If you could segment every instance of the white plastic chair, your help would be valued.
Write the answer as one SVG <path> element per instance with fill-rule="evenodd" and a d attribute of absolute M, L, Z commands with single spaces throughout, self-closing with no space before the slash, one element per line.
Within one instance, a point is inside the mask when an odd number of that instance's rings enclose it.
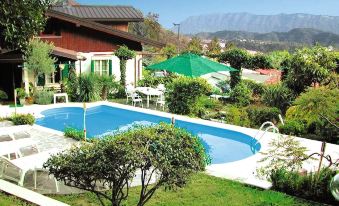
<path fill-rule="evenodd" d="M 165 92 L 166 89 L 164 84 L 159 84 L 156 89 L 160 91 Z"/>
<path fill-rule="evenodd" d="M 165 109 L 165 102 L 166 104 L 165 99 L 163 92 L 157 99 L 156 104 L 156 108 L 157 108 L 159 104 L 162 108 L 164 112 Z"/>
<path fill-rule="evenodd" d="M 140 107 L 143 107 L 143 101 L 141 97 L 137 93 L 133 93 L 131 96 L 132 100 L 132 105 L 135 106 L 136 106 L 137 102 L 138 103 L 142 106 Z"/>
<path fill-rule="evenodd" d="M 133 86 L 131 85 L 128 85 L 125 87 L 126 101 L 127 104 L 130 97 L 132 100 L 132 96 L 135 91 L 133 90 L 135 90 Z"/>

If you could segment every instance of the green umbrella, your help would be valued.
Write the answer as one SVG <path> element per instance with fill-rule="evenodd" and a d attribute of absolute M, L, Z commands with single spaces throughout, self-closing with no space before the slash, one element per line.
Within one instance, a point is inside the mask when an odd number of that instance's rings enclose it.
<path fill-rule="evenodd" d="M 201 56 L 190 53 L 186 53 L 181 55 L 180 55 L 167 60 L 160 63 L 148 66 L 147 69 L 152 70 L 164 70 L 168 71 L 173 72 L 187 76 L 194 77 L 198 77 L 202 75 L 214 72 L 225 71 L 237 71 L 236 69 L 202 57 Z"/>

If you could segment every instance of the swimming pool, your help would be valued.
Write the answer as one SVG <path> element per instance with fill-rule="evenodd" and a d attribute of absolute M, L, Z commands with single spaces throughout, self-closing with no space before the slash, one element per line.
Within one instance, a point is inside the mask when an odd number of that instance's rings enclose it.
<path fill-rule="evenodd" d="M 204 125 L 180 120 L 176 120 L 175 125 L 185 129 L 201 138 L 205 148 L 212 158 L 212 164 L 218 164 L 232 162 L 250 157 L 259 151 L 261 146 L 258 142 L 253 149 L 253 138 L 248 135 L 235 131 L 214 127 Z M 171 123 L 171 119 L 165 117 L 138 112 L 104 105 L 92 107 L 87 109 L 86 118 L 86 123 L 87 133 L 89 137 L 97 138 L 105 134 L 111 133 L 117 130 L 123 130 L 128 128 L 135 124 L 144 125 L 149 125 L 161 122 Z M 63 107 L 59 108 L 50 109 L 40 112 L 44 116 L 38 119 L 35 124 L 60 131 L 64 131 L 65 127 L 71 127 L 79 129 L 83 129 L 83 109 L 79 107 Z"/>

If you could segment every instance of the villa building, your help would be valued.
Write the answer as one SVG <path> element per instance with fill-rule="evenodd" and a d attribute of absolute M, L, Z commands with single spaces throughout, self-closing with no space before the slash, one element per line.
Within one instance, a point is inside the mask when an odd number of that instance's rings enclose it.
<path fill-rule="evenodd" d="M 54 49 L 52 55 L 57 58 L 55 74 L 42 76 L 44 86 L 50 87 L 58 87 L 64 78 L 68 76 L 69 67 L 74 67 L 78 74 L 83 73 L 95 73 L 101 75 L 114 75 L 119 81 L 120 77 L 120 72 L 119 59 L 113 54 L 121 45 L 125 45 L 130 49 L 136 51 L 137 54 L 135 58 L 128 61 L 126 71 L 126 82 L 134 84 L 142 77 L 142 51 L 143 45 L 148 45 L 156 47 L 163 47 L 161 43 L 132 34 L 128 32 L 128 26 L 130 22 L 139 22 L 143 21 L 143 14 L 134 8 L 129 6 L 89 6 L 74 4 L 74 2 L 70 1 L 72 3 L 59 6 L 54 6 L 45 13 L 48 18 L 44 31 L 37 37 L 44 41 L 54 43 Z M 33 78 L 24 66 L 23 54 L 18 51 L 14 51 L 0 50 L 0 66 L 1 70 L 0 83 L 0 88 L 8 93 L 10 97 L 14 88 L 24 86 L 27 93 L 29 90 L 29 83 L 33 82 Z"/>

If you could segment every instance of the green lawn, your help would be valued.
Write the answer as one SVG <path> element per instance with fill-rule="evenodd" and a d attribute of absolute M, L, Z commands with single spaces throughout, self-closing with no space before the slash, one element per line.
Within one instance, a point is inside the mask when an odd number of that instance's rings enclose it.
<path fill-rule="evenodd" d="M 27 203 L 22 201 L 21 200 L 9 195 L 3 194 L 5 193 L 0 192 L 0 206 L 27 206 L 31 205 Z"/>
<path fill-rule="evenodd" d="M 197 174 L 192 180 L 184 189 L 179 189 L 175 191 L 164 191 L 164 189 L 159 189 L 147 205 L 152 206 L 175 206 L 179 205 L 194 206 L 204 205 L 208 206 L 213 205 L 221 205 L 240 206 L 244 205 L 259 206 L 273 205 L 286 206 L 296 205 L 301 206 L 306 206 L 315 205 L 314 203 L 303 201 L 287 195 L 278 192 L 261 190 L 244 185 L 236 182 L 210 176 L 203 174 Z M 54 198 L 63 202 L 76 206 L 99 205 L 99 203 L 94 195 L 90 193 L 85 193 L 87 194 L 62 196 L 51 196 Z M 126 205 L 136 205 L 138 197 L 138 187 L 131 189 L 128 201 L 127 200 Z"/>

